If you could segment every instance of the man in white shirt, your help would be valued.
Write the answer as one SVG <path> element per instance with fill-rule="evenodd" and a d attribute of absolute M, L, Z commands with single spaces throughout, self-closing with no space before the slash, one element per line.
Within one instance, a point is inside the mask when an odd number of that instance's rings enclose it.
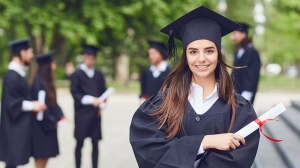
<path fill-rule="evenodd" d="M 150 68 L 145 69 L 142 73 L 140 78 L 141 88 L 140 101 L 141 103 L 158 92 L 162 85 L 165 79 L 168 75 L 171 72 L 172 68 L 168 66 L 167 62 L 165 61 L 166 57 L 166 47 L 164 43 L 153 41 L 148 41 L 149 45 L 148 54 L 151 64 Z"/>
<path fill-rule="evenodd" d="M 100 102 L 102 101 L 98 98 L 106 91 L 106 87 L 104 75 L 98 70 L 94 67 L 97 59 L 97 53 L 98 47 L 89 45 L 84 45 L 84 63 L 80 65 L 79 69 L 74 72 L 71 77 L 71 92 L 74 99 L 75 119 L 75 128 L 74 135 L 77 142 L 75 152 L 76 168 L 81 168 L 81 150 L 83 146 L 85 138 L 91 138 L 92 142 L 92 162 L 93 168 L 98 168 L 98 142 L 102 139 L 101 126 L 101 110 L 104 106 L 106 102 Z"/>
<path fill-rule="evenodd" d="M 30 48 L 29 43 L 29 38 L 13 41 L 8 44 L 11 46 L 12 56 L 12 60 L 8 66 L 8 70 L 4 76 L 3 81 L 2 105 L 1 109 L 0 136 L 0 160 L 6 162 L 6 168 L 14 168 L 20 165 L 28 163 L 31 152 L 30 142 L 31 130 L 31 120 L 32 112 L 36 113 L 45 111 L 47 107 L 43 104 L 41 104 L 37 101 L 30 101 L 29 90 L 25 76 L 24 66 L 28 66 L 33 56 L 32 48 Z"/>

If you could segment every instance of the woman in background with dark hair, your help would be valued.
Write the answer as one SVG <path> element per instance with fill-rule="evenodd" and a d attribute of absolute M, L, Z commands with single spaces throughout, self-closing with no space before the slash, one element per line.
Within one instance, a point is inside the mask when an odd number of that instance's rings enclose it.
<path fill-rule="evenodd" d="M 193 167 L 202 168 L 250 168 L 256 155 L 259 139 L 259 134 L 258 130 L 254 132 L 244 139 L 241 135 L 232 134 L 257 118 L 256 114 L 251 104 L 238 94 L 234 93 L 233 83 L 227 69 L 228 65 L 224 61 L 224 59 L 220 51 L 221 43 L 221 37 L 239 28 L 240 25 L 202 6 L 188 13 L 164 28 L 160 31 L 169 35 L 168 48 L 168 53 L 170 57 L 176 53 L 174 49 L 174 37 L 182 42 L 183 54 L 178 65 L 170 74 L 166 79 L 160 92 L 144 102 L 134 114 L 130 128 L 130 141 L 139 167 L 144 168 L 189 168 Z"/>
<path fill-rule="evenodd" d="M 38 113 L 37 115 L 33 115 L 33 127 L 32 150 L 32 154 L 35 159 L 36 168 L 45 168 L 49 158 L 52 157 L 56 157 L 59 153 L 58 141 L 57 136 L 57 127 L 64 122 L 64 116 L 60 107 L 58 106 L 56 98 L 56 92 L 54 76 L 54 70 L 56 69 L 56 65 L 53 60 L 53 56 L 54 52 L 52 50 L 51 52 L 39 55 L 35 58 L 38 64 L 38 69 L 37 74 L 33 83 L 31 92 L 33 100 L 39 100 L 42 92 L 46 93 L 45 96 L 45 103 L 49 108 L 43 113 Z"/>

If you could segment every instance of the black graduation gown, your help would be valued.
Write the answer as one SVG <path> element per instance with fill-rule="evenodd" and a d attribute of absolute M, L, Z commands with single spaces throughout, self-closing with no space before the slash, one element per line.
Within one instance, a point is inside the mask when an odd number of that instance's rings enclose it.
<path fill-rule="evenodd" d="M 28 85 L 26 81 L 23 77 L 13 70 L 8 70 L 4 76 L 3 81 L 3 88 L 1 108 L 1 114 L 0 137 L 0 160 L 6 162 L 7 165 L 12 166 L 22 165 L 28 163 L 30 154 L 31 145 L 30 147 L 31 126 L 32 112 L 22 112 L 22 102 L 25 100 L 29 100 L 29 89 Z"/>
<path fill-rule="evenodd" d="M 58 155 L 59 154 L 59 150 L 56 125 L 58 121 L 64 116 L 62 111 L 60 107 L 59 107 L 57 103 L 56 106 L 52 107 L 46 106 L 48 107 L 47 109 L 44 113 L 42 121 L 38 121 L 36 118 L 36 114 L 32 114 L 32 128 L 33 132 L 32 139 L 32 156 L 35 158 L 45 158 L 54 157 Z M 45 90 L 42 81 L 37 77 L 36 77 L 32 85 L 31 94 L 33 100 L 38 100 L 38 94 L 40 90 Z"/>
<path fill-rule="evenodd" d="M 157 117 L 152 117 L 148 115 L 154 113 L 157 107 L 161 106 L 162 100 L 161 93 L 159 93 L 142 104 L 135 113 L 132 120 L 130 128 L 130 141 L 139 167 L 144 168 L 192 168 L 198 153 L 202 140 L 205 135 L 214 134 L 226 133 L 229 127 L 231 114 L 229 106 L 228 108 L 225 102 L 220 99 L 218 99 L 210 109 L 206 113 L 199 115 L 193 110 L 192 106 L 188 103 L 185 109 L 183 121 L 183 127 L 180 133 L 177 137 L 166 139 L 166 126 L 164 126 L 162 130 L 158 130 L 158 125 L 155 121 Z M 246 146 L 242 145 L 235 150 L 227 151 L 222 151 L 214 149 L 206 150 L 204 154 L 200 155 L 201 160 L 197 168 L 250 168 L 254 160 L 257 151 L 259 140 L 259 132 L 255 130 L 255 132 L 246 137 Z M 239 106 L 237 109 L 237 118 L 231 132 L 235 132 L 255 119 L 256 115 L 251 104 L 238 94 L 237 98 Z"/>
<path fill-rule="evenodd" d="M 249 91 L 253 93 L 253 94 L 252 98 L 250 102 L 253 104 L 258 85 L 259 78 L 260 74 L 261 61 L 258 53 L 256 49 L 252 47 L 247 47 L 241 58 L 239 58 L 235 57 L 234 62 L 234 66 L 248 66 L 245 68 L 237 69 L 233 70 L 232 74 L 234 85 L 235 91 L 240 94 L 244 91 Z"/>
<path fill-rule="evenodd" d="M 101 116 L 98 115 L 99 108 L 95 108 L 94 106 L 90 105 L 84 105 L 80 102 L 84 95 L 90 95 L 95 97 L 99 97 L 106 91 L 105 80 L 103 75 L 100 71 L 96 70 L 93 78 L 89 78 L 83 70 L 79 69 L 72 74 L 71 79 L 71 92 L 74 99 L 75 107 L 74 105 L 75 113 L 75 130 L 74 135 L 77 140 L 82 140 L 87 137 L 91 137 L 93 139 L 98 140 L 102 139 L 101 128 Z"/>
<path fill-rule="evenodd" d="M 160 72 L 162 73 L 156 78 L 154 78 L 152 72 L 149 68 L 144 70 L 143 71 L 140 78 L 141 87 L 141 91 L 140 98 L 144 97 L 145 98 L 147 99 L 148 98 L 159 92 L 160 89 L 164 81 L 169 74 L 172 70 L 172 68 L 168 66 L 164 72 Z"/>

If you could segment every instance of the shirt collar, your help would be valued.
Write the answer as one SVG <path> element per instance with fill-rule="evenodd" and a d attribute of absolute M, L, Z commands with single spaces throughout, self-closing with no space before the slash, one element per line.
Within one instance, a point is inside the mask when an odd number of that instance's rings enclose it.
<path fill-rule="evenodd" d="M 25 77 L 26 75 L 24 68 L 25 67 L 20 64 L 14 61 L 11 61 L 8 66 L 9 71 L 10 70 L 13 70 L 19 74 L 20 76 Z"/>
<path fill-rule="evenodd" d="M 87 67 L 86 64 L 84 64 L 84 63 L 80 65 L 80 69 L 84 70 L 84 71 L 88 70 L 86 71 L 91 70 L 89 71 L 96 69 L 94 67 L 90 68 Z"/>
<path fill-rule="evenodd" d="M 168 65 L 166 61 L 162 61 L 158 66 L 159 67 L 157 67 L 153 65 L 150 66 L 150 70 L 152 71 L 156 71 L 154 70 L 164 72 L 167 68 Z"/>
<path fill-rule="evenodd" d="M 84 71 L 87 75 L 89 78 L 93 78 L 95 72 L 95 68 L 94 67 L 90 68 L 88 68 L 85 64 L 81 64 L 80 67 L 80 69 Z"/>
<path fill-rule="evenodd" d="M 192 99 L 193 95 L 196 94 L 203 94 L 203 87 L 197 84 L 192 82 L 191 85 L 191 92 L 189 96 L 189 100 Z M 217 93 L 218 87 L 218 83 L 216 83 L 214 89 L 210 95 L 205 98 L 206 99 L 211 99 L 209 98 L 214 97 L 217 96 L 218 98 L 218 91 Z"/>

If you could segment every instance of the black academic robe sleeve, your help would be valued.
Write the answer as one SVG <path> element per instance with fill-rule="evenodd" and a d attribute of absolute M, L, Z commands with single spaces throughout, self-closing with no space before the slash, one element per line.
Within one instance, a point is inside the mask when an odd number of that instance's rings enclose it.
<path fill-rule="evenodd" d="M 6 84 L 7 92 L 4 92 L 8 94 L 3 95 L 3 99 L 4 97 L 6 100 L 9 113 L 9 117 L 10 116 L 12 120 L 16 121 L 20 116 L 23 112 L 21 109 L 22 109 L 22 103 L 25 99 L 24 98 L 23 92 L 22 90 L 24 86 L 21 84 L 24 84 L 20 81 L 17 80 L 20 78 L 16 78 L 13 76 L 8 76 L 6 79 Z"/>
<path fill-rule="evenodd" d="M 80 86 L 79 75 L 79 71 L 76 71 L 72 74 L 71 79 L 71 92 L 74 99 L 74 101 L 78 102 L 82 102 L 81 101 L 84 96 L 84 93 L 81 91 Z M 80 103 L 75 103 L 78 104 L 82 104 Z"/>
<path fill-rule="evenodd" d="M 154 95 L 149 99 L 142 104 L 140 108 L 136 111 L 133 117 L 130 128 L 130 142 L 132 146 L 139 167 L 144 168 L 174 168 L 178 167 L 187 168 L 191 168 L 193 165 L 195 160 L 201 143 L 204 135 L 184 136 L 180 138 L 172 138 L 166 139 L 166 127 L 160 130 L 157 129 L 158 127 L 154 117 L 149 116 L 149 113 L 153 113 L 157 110 L 155 107 L 159 106 L 162 102 L 161 95 Z"/>
<path fill-rule="evenodd" d="M 246 145 L 241 144 L 237 149 L 229 151 L 222 151 L 214 149 L 210 149 L 205 152 L 203 157 L 198 166 L 198 168 L 219 168 L 217 167 L 224 168 L 250 168 L 255 158 L 257 152 L 259 141 L 260 134 L 258 130 L 257 130 L 245 138 Z M 243 127 L 257 118 L 256 114 L 252 106 L 249 102 L 244 99 L 243 102 L 237 110 L 237 114 L 235 122 L 231 132 L 234 133 L 241 129 Z"/>
<path fill-rule="evenodd" d="M 146 91 L 146 83 L 147 85 L 146 81 L 147 75 L 146 76 L 147 70 L 143 70 L 140 77 L 140 86 L 141 84 L 140 88 L 141 86 L 141 91 L 140 98 L 145 97 Z"/>
<path fill-rule="evenodd" d="M 255 94 L 257 89 L 258 81 L 260 73 L 261 62 L 260 59 L 258 52 L 253 48 L 251 48 L 244 54 L 247 54 L 248 60 L 245 70 L 243 81 L 243 91 L 249 91 Z"/>

